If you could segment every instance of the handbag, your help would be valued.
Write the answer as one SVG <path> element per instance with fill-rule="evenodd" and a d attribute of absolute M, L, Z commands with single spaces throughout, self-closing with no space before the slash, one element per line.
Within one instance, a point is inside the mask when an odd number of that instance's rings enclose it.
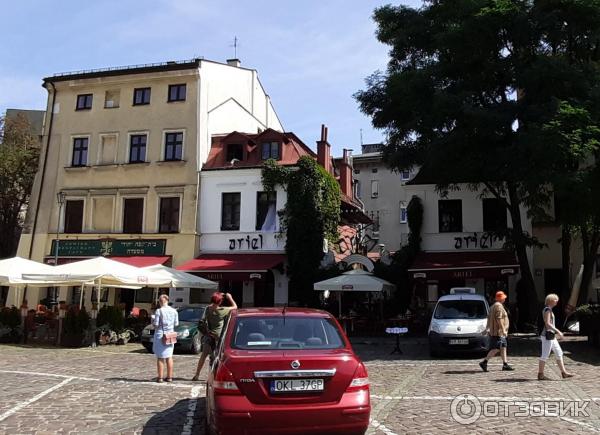
<path fill-rule="evenodd" d="M 165 333 L 164 328 L 162 312 L 161 310 L 160 319 L 160 325 L 163 332 L 162 341 L 164 345 L 173 345 L 178 342 L 177 341 L 177 333 L 173 331 L 174 332 L 166 332 Z"/>
<path fill-rule="evenodd" d="M 545 331 L 545 336 L 546 340 L 551 340 L 555 339 L 555 333 L 551 331 Z"/>

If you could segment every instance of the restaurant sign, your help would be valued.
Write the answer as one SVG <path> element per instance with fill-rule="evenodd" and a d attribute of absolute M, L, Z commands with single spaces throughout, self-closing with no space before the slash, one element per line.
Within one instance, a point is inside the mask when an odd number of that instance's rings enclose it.
<path fill-rule="evenodd" d="M 153 240 L 131 239 L 122 240 L 114 239 L 99 239 L 95 240 L 60 240 L 58 246 L 58 255 L 61 257 L 84 257 L 107 256 L 160 256 L 165 255 L 166 243 L 166 239 L 151 239 Z M 53 240 L 50 255 L 55 255 L 56 244 L 56 240 Z"/>

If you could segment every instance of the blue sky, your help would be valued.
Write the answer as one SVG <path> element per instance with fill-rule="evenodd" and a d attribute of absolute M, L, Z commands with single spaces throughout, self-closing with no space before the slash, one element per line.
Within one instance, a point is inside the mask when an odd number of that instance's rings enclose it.
<path fill-rule="evenodd" d="M 233 56 L 232 42 L 235 35 L 240 39 L 238 54 L 243 66 L 256 69 L 286 129 L 294 132 L 312 148 L 319 137 L 321 123 L 328 124 L 330 141 L 337 156 L 343 148 L 352 148 L 359 152 L 361 128 L 365 144 L 382 140 L 382 133 L 373 129 L 368 118 L 361 114 L 351 94 L 364 87 L 364 78 L 378 69 L 385 70 L 388 48 L 375 41 L 372 13 L 375 7 L 391 2 L 372 0 L 309 0 L 295 1 L 257 0 L 253 1 L 211 0 L 100 0 L 95 2 L 81 1 L 20 0 L 3 4 L 0 34 L 0 113 L 7 108 L 44 109 L 47 93 L 41 86 L 41 78 L 58 72 L 114 66 L 187 59 L 199 56 L 220 62 Z M 420 0 L 404 0 L 403 4 L 420 5 Z"/>

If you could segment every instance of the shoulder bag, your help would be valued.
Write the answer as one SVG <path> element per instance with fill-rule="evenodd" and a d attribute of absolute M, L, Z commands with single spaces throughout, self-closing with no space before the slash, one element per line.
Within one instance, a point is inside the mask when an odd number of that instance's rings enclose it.
<path fill-rule="evenodd" d="M 165 332 L 164 327 L 162 310 L 158 310 L 160 311 L 160 325 L 163 332 L 162 341 L 164 345 L 173 345 L 178 342 L 177 341 L 177 334 L 175 331 L 171 332 Z"/>

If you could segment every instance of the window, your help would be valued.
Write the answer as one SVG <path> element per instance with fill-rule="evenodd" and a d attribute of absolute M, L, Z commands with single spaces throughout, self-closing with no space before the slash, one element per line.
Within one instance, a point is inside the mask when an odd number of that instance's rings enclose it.
<path fill-rule="evenodd" d="M 361 198 L 361 184 L 360 180 L 354 180 L 355 188 L 355 195 L 357 198 Z"/>
<path fill-rule="evenodd" d="M 403 205 L 401 205 L 400 208 L 400 223 L 407 223 L 407 207 Z"/>
<path fill-rule="evenodd" d="M 439 200 L 438 203 L 439 228 L 439 232 L 462 232 L 462 200 Z"/>
<path fill-rule="evenodd" d="M 241 195 L 238 191 L 238 193 L 222 193 L 222 217 L 221 230 L 239 230 L 240 222 L 240 209 Z"/>
<path fill-rule="evenodd" d="M 147 135 L 131 135 L 130 142 L 129 163 L 136 163 L 145 162 L 146 156 L 146 147 Z"/>
<path fill-rule="evenodd" d="M 372 168 L 372 173 L 377 173 L 378 172 L 378 168 Z"/>
<path fill-rule="evenodd" d="M 227 147 L 227 151 L 226 156 L 227 162 L 230 162 L 235 159 L 242 161 L 243 159 L 243 148 L 242 144 L 228 144 Z"/>
<path fill-rule="evenodd" d="M 145 288 L 136 289 L 135 292 L 135 302 L 138 303 L 152 303 L 153 301 L 154 290 L 153 288 L 143 287 Z"/>
<path fill-rule="evenodd" d="M 277 218 L 276 205 L 276 201 L 277 197 L 276 192 L 257 192 L 257 207 L 256 230 L 268 232 L 274 232 L 276 229 Z"/>
<path fill-rule="evenodd" d="M 360 169 L 354 169 L 354 174 L 360 174 L 361 170 L 360 172 Z"/>
<path fill-rule="evenodd" d="M 77 96 L 76 109 L 77 110 L 88 110 L 92 108 L 92 106 L 93 94 L 81 94 Z"/>
<path fill-rule="evenodd" d="M 146 88 L 138 88 L 134 89 L 133 105 L 145 105 L 150 104 L 151 90 L 152 89 L 148 87 Z"/>
<path fill-rule="evenodd" d="M 165 152 L 164 161 L 175 161 L 182 160 L 183 138 L 183 132 L 175 132 L 173 133 L 166 133 L 165 138 Z"/>
<path fill-rule="evenodd" d="M 379 188 L 378 180 L 372 180 L 371 183 L 371 197 L 373 198 L 377 198 L 378 196 L 378 186 Z"/>
<path fill-rule="evenodd" d="M 487 316 L 487 310 L 484 302 L 480 300 L 464 300 L 447 300 L 438 302 L 434 316 L 435 319 L 485 319 Z"/>
<path fill-rule="evenodd" d="M 507 210 L 502 201 L 496 198 L 488 198 L 482 200 L 483 212 L 483 229 L 490 232 L 497 231 L 501 231 L 507 229 Z"/>
<path fill-rule="evenodd" d="M 106 288 L 102 288 L 100 295 L 100 302 L 108 302 L 108 298 L 109 290 Z M 97 288 L 93 286 L 92 290 L 91 301 L 93 302 L 97 302 Z"/>
<path fill-rule="evenodd" d="M 144 198 L 124 198 L 123 227 L 123 233 L 134 234 L 143 232 L 143 222 L 144 202 Z"/>
<path fill-rule="evenodd" d="M 401 180 L 404 181 L 408 181 L 410 178 L 410 171 L 408 170 L 402 170 L 400 174 L 401 174 Z"/>
<path fill-rule="evenodd" d="M 280 160 L 279 143 L 277 142 L 266 142 L 262 144 L 262 160 L 266 160 L 271 159 Z"/>
<path fill-rule="evenodd" d="M 118 90 L 107 90 L 105 93 L 105 97 L 104 108 L 118 108 L 120 104 L 120 90 L 116 89 Z"/>
<path fill-rule="evenodd" d="M 164 197 L 160 199 L 159 233 L 177 233 L 179 229 L 180 201 L 180 197 Z"/>
<path fill-rule="evenodd" d="M 81 286 L 72 286 L 70 292 L 71 297 L 70 300 L 70 305 L 75 305 L 79 306 L 80 300 L 82 296 L 81 290 Z"/>
<path fill-rule="evenodd" d="M 64 233 L 82 233 L 83 223 L 84 200 L 67 200 L 65 204 Z"/>
<path fill-rule="evenodd" d="M 178 84 L 174 85 L 169 85 L 168 94 L 168 102 L 181 101 L 185 101 L 186 99 L 186 84 Z"/>
<path fill-rule="evenodd" d="M 73 143 L 73 147 L 72 160 L 71 165 L 74 167 L 81 167 L 87 165 L 88 143 L 88 138 L 74 138 Z"/>

